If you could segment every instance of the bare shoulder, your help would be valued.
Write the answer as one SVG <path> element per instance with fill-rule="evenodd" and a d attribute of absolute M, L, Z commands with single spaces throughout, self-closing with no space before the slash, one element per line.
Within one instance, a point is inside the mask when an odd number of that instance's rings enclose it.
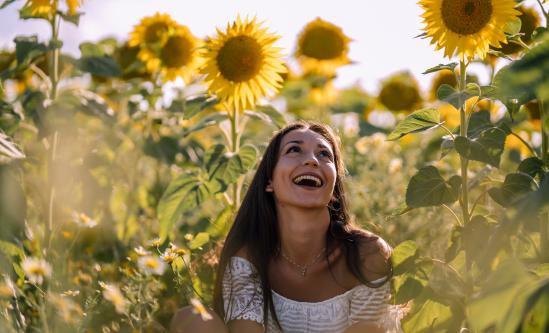
<path fill-rule="evenodd" d="M 364 236 L 360 238 L 359 245 L 359 251 L 361 256 L 363 267 L 362 265 L 362 270 L 367 280 L 372 281 L 390 275 L 391 271 L 391 259 L 392 249 L 386 241 L 379 236 L 367 231 L 364 231 Z"/>
<path fill-rule="evenodd" d="M 246 245 L 242 247 L 235 253 L 235 256 L 243 258 L 249 261 L 250 260 L 250 256 L 248 251 L 248 247 Z"/>

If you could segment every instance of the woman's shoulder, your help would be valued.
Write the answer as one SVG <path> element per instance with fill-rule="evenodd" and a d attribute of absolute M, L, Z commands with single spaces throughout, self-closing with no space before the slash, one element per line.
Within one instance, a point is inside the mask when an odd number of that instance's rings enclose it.
<path fill-rule="evenodd" d="M 358 241 L 358 245 L 362 266 L 362 271 L 365 277 L 369 281 L 374 281 L 391 275 L 392 271 L 391 259 L 392 249 L 390 245 L 380 236 L 368 231 L 360 230 Z"/>

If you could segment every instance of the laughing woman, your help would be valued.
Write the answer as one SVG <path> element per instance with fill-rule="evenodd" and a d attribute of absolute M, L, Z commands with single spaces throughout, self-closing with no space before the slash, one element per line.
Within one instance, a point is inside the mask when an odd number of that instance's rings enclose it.
<path fill-rule="evenodd" d="M 399 332 L 399 320 L 389 304 L 391 269 L 390 259 L 391 249 L 382 238 L 351 224 L 343 183 L 344 167 L 337 138 L 327 126 L 310 122 L 296 122 L 277 132 L 271 140 L 239 210 L 222 250 L 215 289 L 213 320 L 203 321 L 188 308 L 179 311 L 172 320 L 171 332 L 229 332 L 249 333 L 272 332 Z"/>

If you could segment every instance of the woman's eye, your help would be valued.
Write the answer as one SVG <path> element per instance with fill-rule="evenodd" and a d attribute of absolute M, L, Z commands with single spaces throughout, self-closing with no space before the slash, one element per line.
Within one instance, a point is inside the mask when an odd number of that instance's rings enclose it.
<path fill-rule="evenodd" d="M 293 152 L 294 151 L 299 152 L 300 150 L 301 149 L 297 146 L 294 146 L 290 147 L 287 151 L 287 153 Z"/>
<path fill-rule="evenodd" d="M 329 151 L 325 150 L 323 152 L 322 150 L 319 154 L 320 156 L 325 157 L 331 158 L 332 156 L 332 155 Z"/>

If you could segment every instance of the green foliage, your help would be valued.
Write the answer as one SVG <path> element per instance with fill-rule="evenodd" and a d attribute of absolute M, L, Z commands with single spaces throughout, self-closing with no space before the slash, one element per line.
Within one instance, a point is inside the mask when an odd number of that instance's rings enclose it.
<path fill-rule="evenodd" d="M 447 181 L 441 176 L 437 168 L 433 166 L 428 166 L 420 169 L 410 180 L 406 193 L 406 204 L 410 207 L 416 208 L 421 207 L 433 206 L 445 204 L 451 204 L 457 200 L 460 186 L 460 178 L 457 176 L 453 176 Z"/>
<path fill-rule="evenodd" d="M 77 65 L 80 70 L 84 72 L 87 72 L 95 76 L 108 78 L 109 77 L 119 77 L 122 73 L 120 68 L 118 64 L 112 57 L 108 56 L 84 56 L 78 60 Z"/>
<path fill-rule="evenodd" d="M 406 135 L 407 134 L 421 132 L 440 125 L 440 116 L 437 109 L 432 108 L 428 108 L 422 110 L 416 111 L 409 115 L 405 119 L 398 123 L 394 130 L 391 132 L 387 138 L 387 140 L 396 140 Z"/>
<path fill-rule="evenodd" d="M 508 207 L 517 201 L 522 196 L 525 194 L 536 190 L 537 186 L 532 176 L 522 173 L 511 173 L 506 175 L 504 182 L 500 188 L 491 188 L 488 192 L 494 201 L 503 206 Z"/>
<path fill-rule="evenodd" d="M 450 70 L 453 72 L 457 66 L 458 64 L 454 62 L 447 64 L 440 64 L 434 67 L 432 67 L 423 72 L 422 74 L 428 74 L 436 72 L 443 70 Z"/>
<path fill-rule="evenodd" d="M 477 138 L 470 139 L 462 136 L 457 136 L 454 141 L 454 146 L 457 152 L 462 156 L 468 159 L 483 162 L 491 165 L 495 167 L 499 167 L 501 156 L 503 152 L 505 141 L 507 134 L 505 131 L 497 127 L 493 127 L 481 131 Z"/>

